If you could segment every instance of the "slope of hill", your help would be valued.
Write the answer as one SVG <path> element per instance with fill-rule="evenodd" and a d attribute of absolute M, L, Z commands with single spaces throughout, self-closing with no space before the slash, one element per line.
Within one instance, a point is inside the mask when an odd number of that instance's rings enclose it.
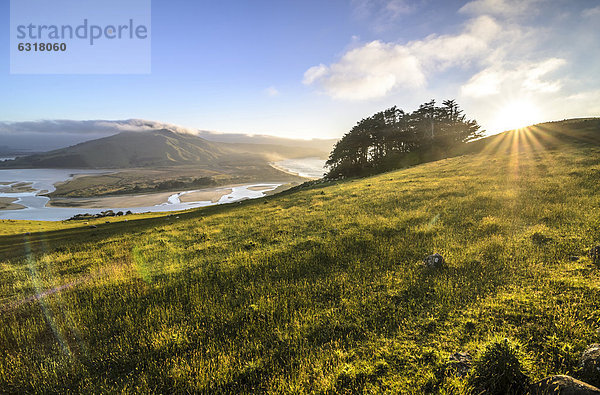
<path fill-rule="evenodd" d="M 553 149 L 567 146 L 596 145 L 600 144 L 600 118 L 583 118 L 541 123 L 513 131 L 506 132 L 480 139 L 468 144 L 460 150 L 460 154 L 494 150 L 493 151 L 497 153 L 502 152 L 506 153 L 512 150 L 513 146 L 519 146 L 525 144 L 532 149 Z"/>
<path fill-rule="evenodd" d="M 82 143 L 73 146 L 44 153 L 18 158 L 12 161 L 1 162 L 0 167 L 25 168 L 130 168 L 187 165 L 201 164 L 212 165 L 215 169 L 219 168 L 221 162 L 229 164 L 261 161 L 266 162 L 274 158 L 293 158 L 313 156 L 325 156 L 326 152 L 310 147 L 293 147 L 274 145 L 248 144 L 249 145 L 213 142 L 191 134 L 177 133 L 168 129 L 140 132 L 123 132 L 119 134 Z"/>
<path fill-rule="evenodd" d="M 553 134 L 534 127 L 497 136 L 480 153 L 447 159 L 363 179 L 317 185 L 254 201 L 197 210 L 169 217 L 134 216 L 108 224 L 103 221 L 64 224 L 3 221 L 0 227 L 0 315 L 0 392 L 128 392 L 277 393 L 300 392 L 335 393 L 463 393 L 467 384 L 447 367 L 448 356 L 460 350 L 476 355 L 487 341 L 496 336 L 518 340 L 533 363 L 529 375 L 532 381 L 550 374 L 577 374 L 578 357 L 588 344 L 597 342 L 600 325 L 600 270 L 586 256 L 590 246 L 600 243 L 600 148 L 595 139 L 582 138 L 572 123 L 553 123 L 554 132 L 566 137 L 560 145 Z M 425 268 L 421 259 L 436 251 L 446 258 L 447 266 L 436 270 Z M 585 127 L 587 136 L 597 136 L 600 130 Z"/>
<path fill-rule="evenodd" d="M 120 168 L 187 164 L 195 162 L 209 162 L 221 158 L 229 152 L 223 149 L 219 145 L 194 136 L 175 133 L 166 129 L 143 133 L 125 132 L 112 136 L 86 142 L 70 147 L 31 156 L 19 158 L 14 161 L 6 162 L 7 166 L 79 168 Z"/>

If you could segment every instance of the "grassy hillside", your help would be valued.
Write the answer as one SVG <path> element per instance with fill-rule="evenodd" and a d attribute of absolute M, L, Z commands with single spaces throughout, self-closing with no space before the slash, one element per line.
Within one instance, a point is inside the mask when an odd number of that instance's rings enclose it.
<path fill-rule="evenodd" d="M 552 124 L 553 134 L 537 127 L 496 137 L 479 152 L 364 179 L 321 185 L 234 205 L 206 208 L 166 217 L 129 216 L 129 222 L 45 223 L 0 222 L 0 392 L 196 392 L 213 393 L 292 392 L 353 393 L 357 392 L 456 393 L 465 390 L 464 383 L 444 368 L 449 355 L 457 351 L 478 352 L 491 337 L 501 336 L 520 341 L 533 362 L 532 379 L 559 373 L 575 374 L 577 359 L 587 344 L 600 340 L 600 272 L 586 256 L 587 248 L 600 242 L 600 145 L 600 129 L 586 128 L 584 140 L 572 124 Z M 449 265 L 436 271 L 423 267 L 422 259 L 434 251 L 445 255 Z"/>
<path fill-rule="evenodd" d="M 455 154 L 473 153 L 491 151 L 496 154 L 510 152 L 513 146 L 522 146 L 537 150 L 546 149 L 546 150 L 559 149 L 565 146 L 579 146 L 600 145 L 600 118 L 580 118 L 560 121 L 549 122 L 537 124 L 521 130 L 495 135 L 474 141 L 459 149 Z"/>

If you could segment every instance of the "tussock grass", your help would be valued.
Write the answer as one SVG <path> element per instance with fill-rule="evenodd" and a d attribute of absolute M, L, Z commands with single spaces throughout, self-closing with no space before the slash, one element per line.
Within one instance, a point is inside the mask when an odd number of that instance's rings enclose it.
<path fill-rule="evenodd" d="M 339 182 L 232 205 L 200 209 L 174 217 L 132 219 L 91 229 L 81 224 L 2 223 L 0 239 L 0 392 L 157 392 L 252 393 L 256 392 L 379 393 L 466 392 L 466 383 L 444 369 L 449 354 L 465 350 L 476 356 L 484 344 L 498 336 L 516 340 L 534 363 L 531 367 L 532 378 L 575 372 L 578 355 L 588 343 L 597 342 L 600 323 L 600 274 L 585 255 L 588 247 L 600 241 L 600 196 L 596 177 L 600 169 L 600 149 L 592 144 L 541 149 L 525 143 L 505 152 L 492 151 L 449 159 L 364 179 Z M 449 264 L 440 270 L 425 269 L 420 260 L 434 251 L 443 254 Z"/>

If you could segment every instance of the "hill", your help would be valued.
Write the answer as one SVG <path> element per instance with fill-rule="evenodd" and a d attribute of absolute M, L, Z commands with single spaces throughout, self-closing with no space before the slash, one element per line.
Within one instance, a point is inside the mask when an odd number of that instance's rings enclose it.
<path fill-rule="evenodd" d="M 355 393 L 465 393 L 467 384 L 446 365 L 450 354 L 465 350 L 476 356 L 489 339 L 502 336 L 523 343 L 522 351 L 534 362 L 529 373 L 532 381 L 550 374 L 577 374 L 578 357 L 588 344 L 597 342 L 600 325 L 600 271 L 586 255 L 590 247 L 600 243 L 600 153 L 597 120 L 544 124 L 488 138 L 473 153 L 366 178 L 310 185 L 267 198 L 171 215 L 140 215 L 111 221 L 52 223 L 2 221 L 0 228 L 0 311 L 0 392 L 48 392 Z M 436 251 L 446 258 L 447 266 L 436 270 L 425 268 L 421 259 Z"/>
<path fill-rule="evenodd" d="M 502 133 L 477 140 L 468 144 L 455 154 L 473 153 L 485 151 L 492 151 L 496 153 L 508 153 L 515 147 L 527 146 L 532 149 L 554 149 L 563 148 L 566 146 L 577 146 L 596 145 L 600 144 L 600 118 L 580 118 L 560 121 L 547 122 L 534 125 L 521 129 Z"/>
<path fill-rule="evenodd" d="M 177 132 L 167 129 L 140 132 L 122 132 L 115 135 L 81 143 L 73 146 L 39 154 L 22 157 L 12 161 L 1 162 L 0 167 L 27 168 L 130 168 L 208 164 L 217 170 L 223 163 L 230 164 L 256 161 L 267 162 L 275 158 L 292 158 L 327 155 L 324 151 L 310 147 L 288 147 L 290 146 L 251 144 L 247 145 L 212 142 L 195 135 Z"/>
<path fill-rule="evenodd" d="M 313 139 L 309 140 L 284 138 L 258 134 L 222 133 L 195 129 L 167 123 L 140 119 L 130 119 L 126 120 L 51 120 L 16 122 L 0 122 L 0 140 L 8 153 L 16 153 L 20 156 L 28 153 L 54 150 L 101 138 L 118 134 L 124 131 L 135 131 L 139 132 L 166 129 L 184 134 L 195 135 L 209 141 L 216 142 L 239 144 L 259 144 L 274 145 L 282 147 L 311 148 L 319 151 L 329 153 L 337 140 Z M 0 151 L 4 150 L 0 145 Z"/>

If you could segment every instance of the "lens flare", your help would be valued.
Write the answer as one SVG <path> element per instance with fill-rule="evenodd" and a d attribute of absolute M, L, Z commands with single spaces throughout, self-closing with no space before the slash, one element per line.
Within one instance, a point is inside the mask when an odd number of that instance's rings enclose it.
<path fill-rule="evenodd" d="M 531 101 L 524 99 L 520 99 L 508 103 L 499 110 L 491 126 L 491 129 L 495 129 L 496 132 L 500 132 L 510 130 L 521 128 L 537 123 L 541 121 L 541 113 L 538 107 Z"/>

